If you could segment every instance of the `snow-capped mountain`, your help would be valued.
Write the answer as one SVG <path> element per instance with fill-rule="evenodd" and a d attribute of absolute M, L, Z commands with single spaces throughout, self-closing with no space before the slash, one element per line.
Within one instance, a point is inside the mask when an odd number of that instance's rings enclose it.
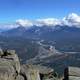
<path fill-rule="evenodd" d="M 80 29 L 80 16 L 74 13 L 72 13 L 67 16 L 62 18 L 62 19 L 51 18 L 47 18 L 43 19 L 45 18 L 41 19 L 32 20 L 24 19 L 19 19 L 17 20 L 13 23 L 4 24 L 0 24 L 0 30 L 7 30 L 19 27 L 20 26 L 27 28 L 29 28 L 33 26 L 44 27 L 42 26 L 55 27 L 56 25 L 65 26 L 63 25 L 72 26 L 79 27 Z"/>
<path fill-rule="evenodd" d="M 66 63 L 67 58 L 66 54 L 61 54 L 62 52 L 58 52 L 58 51 L 62 51 L 65 52 L 65 51 L 69 52 L 67 51 L 72 51 L 76 53 L 76 52 L 80 52 L 80 16 L 76 15 L 78 14 L 72 13 L 62 19 L 49 18 L 45 19 L 37 19 L 33 21 L 29 20 L 24 20 L 20 19 L 18 20 L 13 24 L 9 24 L 5 25 L 7 24 L 0 25 L 0 28 L 2 32 L 0 34 L 0 46 L 3 48 L 9 48 L 14 49 L 18 52 L 20 57 L 22 61 L 22 62 L 26 62 L 26 60 L 30 59 L 31 62 L 39 63 L 44 64 L 49 64 L 53 66 L 54 65 L 55 67 L 55 64 L 53 64 L 58 62 L 56 61 L 60 61 L 57 63 L 62 63 L 60 64 L 60 69 L 61 69 L 61 64 L 62 64 Z M 74 63 L 74 62 L 78 64 L 79 64 L 80 61 L 76 61 L 77 58 L 80 54 L 70 54 L 70 57 L 69 57 L 71 64 L 75 64 Z M 59 50 L 57 51 L 52 47 L 52 46 L 55 46 L 57 50 Z M 47 45 L 50 44 L 50 46 L 44 46 L 42 45 Z M 73 63 L 72 62 L 72 61 L 73 57 L 74 59 Z M 57 53 L 61 55 L 57 55 L 56 53 Z M 63 67 L 65 66 L 63 65 L 62 65 Z M 36 43 L 39 42 L 38 44 Z M 57 65 L 58 66 L 59 64 Z"/>
<path fill-rule="evenodd" d="M 0 34 L 2 35 L 7 36 L 16 36 L 28 38 L 34 39 L 32 38 L 45 39 L 50 39 L 54 40 L 52 39 L 68 38 L 75 38 L 80 36 L 79 33 L 80 35 L 80 16 L 76 15 L 78 14 L 72 13 L 70 14 L 62 19 L 62 20 L 52 18 L 44 19 L 38 19 L 34 21 L 24 20 L 20 20 L 22 19 L 17 20 L 15 24 L 13 25 L 15 26 L 9 25 L 5 26 L 4 28 L 4 26 L 2 27 L 8 31 L 4 31 Z"/>

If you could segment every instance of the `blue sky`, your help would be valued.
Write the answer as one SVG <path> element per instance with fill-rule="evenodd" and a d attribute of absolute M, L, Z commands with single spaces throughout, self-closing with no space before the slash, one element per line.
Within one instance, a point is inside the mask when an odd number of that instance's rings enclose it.
<path fill-rule="evenodd" d="M 51 17 L 58 18 L 62 18 L 70 13 L 76 13 L 80 15 L 80 0 L 0 0 L 0 23 L 11 22 L 13 22 L 18 19 L 28 19 L 32 20 L 40 18 L 53 18 Z"/>

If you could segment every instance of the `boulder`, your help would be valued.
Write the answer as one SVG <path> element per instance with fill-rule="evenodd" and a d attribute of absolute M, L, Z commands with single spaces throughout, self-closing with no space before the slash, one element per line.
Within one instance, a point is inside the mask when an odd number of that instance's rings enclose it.
<path fill-rule="evenodd" d="M 51 68 L 50 68 L 43 66 L 39 65 L 25 64 L 26 65 L 22 65 L 21 68 L 21 74 L 25 75 L 26 79 L 24 80 L 59 80 L 55 78 L 53 74 L 54 74 L 54 70 Z"/>
<path fill-rule="evenodd" d="M 8 50 L 4 51 L 0 50 L 0 80 L 16 80 L 17 77 L 20 72 L 20 62 L 18 57 L 17 54 L 16 55 L 14 50 Z"/>
<path fill-rule="evenodd" d="M 16 76 L 16 71 L 13 66 L 11 62 L 11 61 L 5 59 L 1 59 L 0 57 L 0 80 L 14 80 Z"/>
<path fill-rule="evenodd" d="M 12 64 L 10 65 L 14 65 L 13 66 L 16 70 L 17 73 L 21 72 L 20 71 L 20 62 L 18 57 L 16 53 L 15 54 L 15 50 L 6 50 L 4 53 L 3 58 L 8 60 L 11 61 Z M 6 57 L 5 55 L 6 53 Z"/>
<path fill-rule="evenodd" d="M 17 80 L 25 80 L 23 76 L 22 75 L 18 75 L 16 79 Z"/>

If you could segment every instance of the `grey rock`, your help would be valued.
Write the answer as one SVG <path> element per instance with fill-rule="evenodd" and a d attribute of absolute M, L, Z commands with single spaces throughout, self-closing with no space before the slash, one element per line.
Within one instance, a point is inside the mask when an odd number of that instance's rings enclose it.
<path fill-rule="evenodd" d="M 25 75 L 25 79 L 28 80 L 40 80 L 39 70 L 36 69 L 31 66 L 33 65 L 22 65 L 21 68 L 21 74 Z"/>
<path fill-rule="evenodd" d="M 80 80 L 80 77 L 74 76 L 69 76 L 69 80 Z"/>
<path fill-rule="evenodd" d="M 21 65 L 20 66 L 20 61 L 15 51 L 13 50 L 8 50 L 4 51 L 0 50 L 1 51 L 0 58 L 0 80 L 41 80 L 40 74 L 44 75 L 45 77 L 44 76 L 45 79 L 44 80 L 55 80 L 53 79 L 55 77 L 51 76 L 53 77 L 52 79 L 48 79 L 50 78 L 48 77 L 52 75 L 49 73 L 51 73 L 55 71 L 53 69 L 38 65 L 27 64 Z M 50 74 L 51 75 L 47 75 L 49 74 Z"/>
<path fill-rule="evenodd" d="M 44 76 L 43 80 L 55 80 L 53 78 L 55 78 L 52 74 L 54 71 L 52 68 L 48 68 L 44 66 L 40 66 L 40 65 L 32 65 L 32 64 L 23 65 L 21 66 L 21 73 L 26 76 L 27 80 L 41 80 L 40 74 Z M 52 75 L 52 77 L 53 77 L 52 79 L 51 78 L 49 78 Z M 50 74 L 51 73 L 51 74 Z M 44 79 L 45 78 L 45 79 Z"/>
<path fill-rule="evenodd" d="M 71 76 L 75 76 L 80 77 L 80 68 L 78 67 L 69 67 L 69 75 Z"/>
<path fill-rule="evenodd" d="M 1 59 L 0 57 L 0 80 L 14 80 L 16 76 L 16 71 L 13 66 L 11 62 L 11 61 L 5 59 Z"/>
<path fill-rule="evenodd" d="M 0 51 L 4 53 L 1 54 L 0 57 L 1 55 L 0 60 L 0 80 L 15 80 L 17 76 L 20 72 L 20 62 L 18 56 L 16 55 L 14 50 L 9 50 L 3 52 L 2 50 Z"/>
<path fill-rule="evenodd" d="M 0 55 L 1 57 L 4 53 L 0 47 Z"/>
<path fill-rule="evenodd" d="M 7 56 L 5 56 L 2 58 L 12 61 L 13 64 L 12 64 L 16 70 L 18 74 L 20 71 L 20 62 L 18 57 L 16 53 L 15 54 L 15 50 L 7 50 L 6 53 L 7 51 Z"/>
<path fill-rule="evenodd" d="M 22 75 L 18 75 L 16 79 L 17 80 L 25 80 L 23 76 Z"/>
<path fill-rule="evenodd" d="M 80 80 L 80 68 L 78 67 L 71 67 L 70 65 L 69 70 L 69 80 Z"/>

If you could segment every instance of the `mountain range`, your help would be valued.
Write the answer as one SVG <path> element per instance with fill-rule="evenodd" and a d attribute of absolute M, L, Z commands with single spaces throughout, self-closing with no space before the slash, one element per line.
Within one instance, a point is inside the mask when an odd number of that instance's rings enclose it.
<path fill-rule="evenodd" d="M 0 47 L 4 49 L 15 49 L 17 52 L 19 56 L 22 63 L 31 62 L 36 64 L 40 64 L 47 65 L 48 67 L 48 63 L 51 67 L 55 67 L 56 69 L 55 65 L 59 66 L 59 70 L 61 66 L 63 68 L 66 63 L 67 60 L 69 61 L 69 63 L 69 65 L 72 65 L 79 66 L 79 61 L 80 57 L 78 56 L 80 53 L 79 54 L 80 50 L 80 16 L 74 13 L 72 13 L 60 20 L 60 19 L 51 18 L 45 19 L 38 19 L 34 21 L 26 20 L 21 20 L 21 19 L 16 21 L 16 23 L 12 24 L 7 24 L 0 25 Z M 74 65 L 73 61 L 76 62 Z M 69 60 L 68 59 L 67 57 L 68 55 L 69 59 Z M 55 46 L 55 50 L 54 48 Z M 69 53 L 70 52 L 72 53 Z M 77 58 L 78 57 L 78 60 Z"/>
<path fill-rule="evenodd" d="M 55 39 L 53 40 L 60 38 L 58 39 L 65 38 L 75 38 L 79 37 L 80 29 L 80 16 L 76 15 L 78 14 L 72 13 L 62 19 L 61 20 L 59 19 L 52 18 L 42 19 L 38 19 L 33 21 L 27 20 L 22 20 L 20 19 L 15 22 L 17 23 L 11 24 L 6 24 L 0 25 L 0 32 L 1 30 L 0 34 L 4 36 L 13 36 L 17 37 L 15 36 L 19 37 L 17 36 L 21 37 L 30 38 L 35 39 L 33 38 L 42 39 L 53 39 L 51 40 Z"/>
<path fill-rule="evenodd" d="M 66 16 L 61 19 L 53 18 L 44 18 L 40 19 L 42 18 L 33 20 L 25 19 L 19 19 L 17 20 L 13 23 L 7 23 L 3 24 L 5 23 L 0 24 L 0 31 L 7 30 L 8 30 L 19 27 L 19 26 L 26 27 L 24 28 L 28 29 L 34 26 L 42 27 L 45 26 L 49 26 L 53 28 L 57 25 L 63 26 L 67 25 L 65 26 L 70 26 L 70 27 L 74 26 L 80 28 L 80 16 L 75 13 L 70 13 L 70 14 Z"/>

